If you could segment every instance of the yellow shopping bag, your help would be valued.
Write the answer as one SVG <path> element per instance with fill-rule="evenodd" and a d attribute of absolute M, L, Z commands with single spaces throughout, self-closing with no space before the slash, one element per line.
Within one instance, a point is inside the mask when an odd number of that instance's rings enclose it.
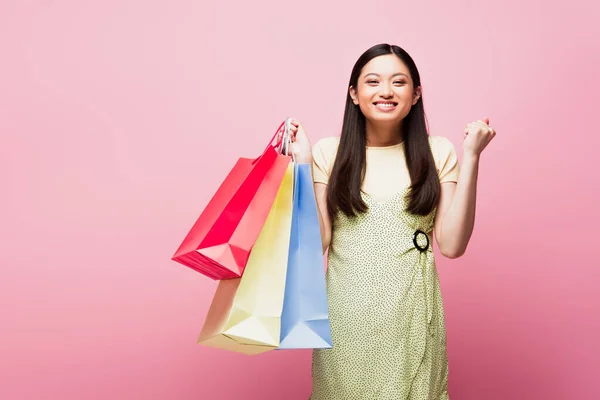
<path fill-rule="evenodd" d="M 281 318 L 285 288 L 292 218 L 294 165 L 288 161 L 288 167 L 266 221 L 255 244 L 252 249 L 242 277 L 220 281 L 216 291 L 204 325 L 198 340 L 200 344 L 248 354 L 258 354 L 279 347 Z"/>

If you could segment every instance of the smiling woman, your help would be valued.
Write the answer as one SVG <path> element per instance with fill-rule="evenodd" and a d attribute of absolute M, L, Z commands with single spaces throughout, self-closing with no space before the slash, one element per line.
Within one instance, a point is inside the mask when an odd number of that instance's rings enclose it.
<path fill-rule="evenodd" d="M 358 59 L 351 73 L 341 136 L 322 139 L 312 148 L 301 124 L 294 122 L 292 150 L 298 160 L 313 163 L 313 177 L 320 216 L 323 250 L 328 249 L 327 287 L 333 343 L 333 349 L 313 351 L 313 390 L 311 399 L 408 399 L 448 400 L 448 368 L 443 301 L 432 248 L 434 234 L 442 255 L 455 258 L 463 254 L 472 232 L 475 208 L 475 189 L 479 156 L 495 134 L 486 121 L 478 121 L 466 126 L 463 165 L 460 170 L 454 145 L 445 137 L 428 135 L 419 73 L 413 59 L 400 47 L 383 44 L 369 49 Z"/>
<path fill-rule="evenodd" d="M 382 137 L 374 132 L 375 124 L 382 127 L 386 124 L 387 128 L 396 132 L 401 131 L 401 123 L 421 96 L 420 87 L 415 88 L 413 81 L 410 76 L 410 72 L 406 66 L 396 55 L 391 54 L 374 58 L 363 67 L 363 75 L 358 81 L 356 86 L 350 86 L 350 95 L 354 104 L 358 105 L 367 122 L 367 130 L 372 134 L 367 138 L 368 144 L 384 146 L 391 143 L 373 143 Z M 398 139 L 397 135 L 392 135 L 390 139 Z M 384 135 L 385 139 L 391 135 Z"/>
<path fill-rule="evenodd" d="M 376 46 L 365 53 L 357 62 L 350 79 L 343 133 L 337 148 L 336 162 L 331 171 L 331 177 L 329 181 L 327 202 L 330 218 L 338 209 L 349 216 L 366 210 L 366 205 L 360 195 L 364 185 L 368 148 L 383 147 L 403 143 L 405 150 L 405 167 L 401 163 L 396 166 L 395 171 L 409 170 L 410 179 L 406 184 L 412 184 L 408 210 L 416 214 L 427 215 L 439 201 L 440 183 L 435 169 L 430 167 L 434 161 L 428 145 L 428 137 L 422 98 L 420 76 L 414 61 L 405 51 L 398 47 Z"/>

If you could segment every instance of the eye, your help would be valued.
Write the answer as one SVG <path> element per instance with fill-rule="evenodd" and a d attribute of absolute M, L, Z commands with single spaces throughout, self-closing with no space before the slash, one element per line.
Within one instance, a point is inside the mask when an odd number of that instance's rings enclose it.
<path fill-rule="evenodd" d="M 398 85 L 402 85 L 406 84 L 406 82 L 402 81 L 395 81 L 394 84 Z"/>
<path fill-rule="evenodd" d="M 379 82 L 375 80 L 370 80 L 366 82 L 369 84 L 376 84 Z"/>

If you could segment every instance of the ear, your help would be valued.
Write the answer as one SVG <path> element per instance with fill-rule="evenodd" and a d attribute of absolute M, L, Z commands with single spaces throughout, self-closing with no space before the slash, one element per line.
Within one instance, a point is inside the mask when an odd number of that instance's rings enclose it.
<path fill-rule="evenodd" d="M 354 104 L 356 105 L 360 104 L 358 102 L 357 94 L 355 88 L 352 86 L 350 86 L 349 89 L 349 93 L 352 99 Z"/>
<path fill-rule="evenodd" d="M 414 106 L 418 101 L 421 98 L 422 90 L 420 86 L 416 88 L 414 92 L 413 97 L 412 105 Z"/>

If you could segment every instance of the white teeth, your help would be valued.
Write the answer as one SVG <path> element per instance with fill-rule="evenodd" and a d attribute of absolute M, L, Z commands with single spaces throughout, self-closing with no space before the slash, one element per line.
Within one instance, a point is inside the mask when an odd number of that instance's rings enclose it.
<path fill-rule="evenodd" d="M 386 103 L 376 103 L 376 106 L 381 107 L 388 108 L 392 108 L 396 106 L 394 104 Z"/>

